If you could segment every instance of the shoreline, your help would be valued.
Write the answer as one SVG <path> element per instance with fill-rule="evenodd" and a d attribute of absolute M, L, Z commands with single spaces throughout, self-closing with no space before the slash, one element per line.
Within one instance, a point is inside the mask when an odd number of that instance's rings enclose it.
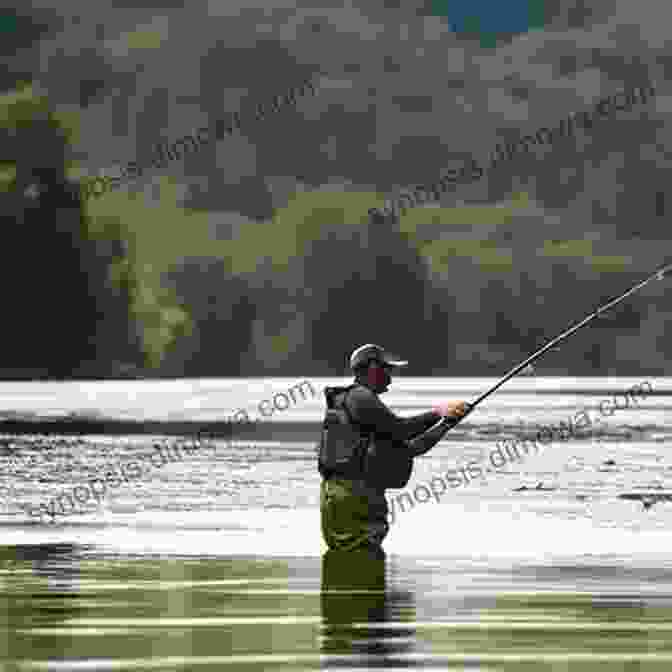
<path fill-rule="evenodd" d="M 53 420 L 0 420 L 0 435 L 57 435 L 61 436 L 76 435 L 106 435 L 113 436 L 136 435 L 164 435 L 193 437 L 199 434 L 210 436 L 230 437 L 234 434 L 231 421 L 204 422 L 194 421 L 133 420 L 61 418 Z"/>

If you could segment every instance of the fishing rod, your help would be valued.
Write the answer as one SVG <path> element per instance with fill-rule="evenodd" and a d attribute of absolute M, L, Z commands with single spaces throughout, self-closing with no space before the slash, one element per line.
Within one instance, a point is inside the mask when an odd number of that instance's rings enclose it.
<path fill-rule="evenodd" d="M 573 325 L 547 343 L 541 348 L 513 368 L 493 386 L 477 398 L 474 402 L 468 403 L 466 413 L 459 419 L 461 420 L 474 410 L 474 408 L 497 390 L 506 382 L 539 358 L 554 346 L 573 334 L 603 313 L 643 287 L 655 279 L 661 280 L 672 273 L 672 264 L 668 264 L 658 270 L 617 297 L 599 307 L 581 321 Z"/>

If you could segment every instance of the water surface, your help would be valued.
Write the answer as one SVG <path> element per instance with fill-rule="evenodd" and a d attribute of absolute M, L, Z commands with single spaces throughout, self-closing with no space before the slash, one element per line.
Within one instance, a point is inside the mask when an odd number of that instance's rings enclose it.
<path fill-rule="evenodd" d="M 52 523 L 30 517 L 21 507 L 35 505 L 84 482 L 109 467 L 175 441 L 164 437 L 16 437 L 3 441 L 1 486 L 8 499 L 2 515 L 2 662 L 7 669 L 119 670 L 240 669 L 397 669 L 402 666 L 447 669 L 670 669 L 672 653 L 669 647 L 672 546 L 671 504 L 660 502 L 649 508 L 617 496 L 631 490 L 672 490 L 670 379 L 650 379 L 654 393 L 634 406 L 600 418 L 598 403 L 642 380 L 523 378 L 511 381 L 417 463 L 408 491 L 445 471 L 488 456 L 496 441 L 588 410 L 599 429 L 592 438 L 552 443 L 544 452 L 441 497 L 397 514 L 385 544 L 387 558 L 325 554 L 319 531 L 319 480 L 314 463 L 314 442 L 322 411 L 321 388 L 344 380 L 310 380 L 319 393 L 261 420 L 256 431 L 236 440 L 211 440 L 182 460 L 157 468 L 149 465 L 140 478 L 108 490 L 100 504 L 90 501 L 74 515 L 60 516 Z M 243 407 L 258 419 L 257 404 L 299 381 L 258 379 L 157 382 L 2 384 L 0 406 L 6 415 L 32 413 L 44 418 L 69 414 L 155 420 L 216 420 Z M 397 380 L 385 400 L 400 414 L 419 413 L 441 398 L 473 398 L 494 381 L 487 379 L 403 379 Z"/>

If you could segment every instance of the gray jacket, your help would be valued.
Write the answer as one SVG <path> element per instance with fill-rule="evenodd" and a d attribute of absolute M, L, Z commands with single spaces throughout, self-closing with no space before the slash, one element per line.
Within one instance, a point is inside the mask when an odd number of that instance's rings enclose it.
<path fill-rule="evenodd" d="M 345 398 L 345 404 L 360 431 L 371 436 L 374 448 L 370 452 L 370 483 L 379 489 L 386 487 L 404 487 L 405 484 L 392 486 L 384 483 L 408 480 L 412 469 L 412 458 L 427 452 L 438 443 L 448 430 L 456 424 L 456 420 L 446 419 L 432 411 L 405 418 L 397 416 L 382 402 L 377 394 L 363 383 L 356 381 L 357 386 L 348 392 Z"/>

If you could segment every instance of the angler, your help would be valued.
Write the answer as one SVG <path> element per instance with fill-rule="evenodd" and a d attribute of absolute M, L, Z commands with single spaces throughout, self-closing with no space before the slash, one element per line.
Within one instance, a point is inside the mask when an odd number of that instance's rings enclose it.
<path fill-rule="evenodd" d="M 408 418 L 397 417 L 377 396 L 387 391 L 391 381 L 391 372 L 408 364 L 387 354 L 380 346 L 368 344 L 355 349 L 350 358 L 350 367 L 355 375 L 355 381 L 347 387 L 328 387 L 324 390 L 327 407 L 318 452 L 318 468 L 322 477 L 320 502 L 322 534 L 329 549 L 346 551 L 365 549 L 381 552 L 381 545 L 389 530 L 387 502 L 384 493 L 386 488 L 404 488 L 410 478 L 413 466 L 413 458 L 428 452 L 467 413 L 467 405 L 462 400 L 440 403 L 431 411 Z"/>
<path fill-rule="evenodd" d="M 527 371 L 532 364 L 563 341 L 653 281 L 672 276 L 672 264 L 667 264 L 610 301 L 598 307 L 590 314 L 558 335 L 510 370 L 507 374 L 472 402 L 457 401 L 440 403 L 430 412 L 404 419 L 395 415 L 379 400 L 378 395 L 387 391 L 391 381 L 391 372 L 407 364 L 388 355 L 380 346 L 369 344 L 357 348 L 351 355 L 350 366 L 355 374 L 355 383 L 346 387 L 324 388 L 327 407 L 318 449 L 318 468 L 322 477 L 320 505 L 323 537 L 331 550 L 367 549 L 382 553 L 381 545 L 389 530 L 387 518 L 389 511 L 384 494 L 386 488 L 404 488 L 410 478 L 414 458 L 429 451 L 446 433 L 509 380 L 520 373 Z"/>

